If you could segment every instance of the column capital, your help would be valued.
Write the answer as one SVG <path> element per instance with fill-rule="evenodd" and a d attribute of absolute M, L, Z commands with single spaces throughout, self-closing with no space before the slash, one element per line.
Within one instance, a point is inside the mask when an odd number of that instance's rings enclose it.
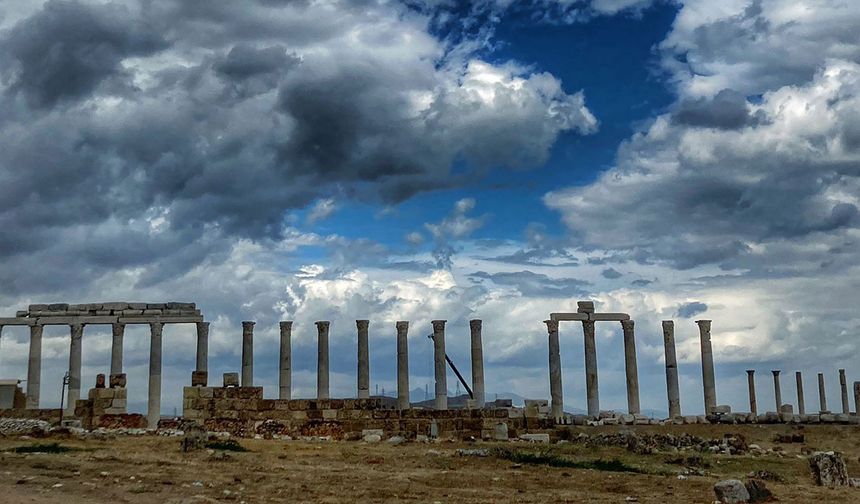
<path fill-rule="evenodd" d="M 674 321 L 672 320 L 663 320 L 661 323 L 661 324 L 664 329 L 668 327 L 674 328 Z"/>
<path fill-rule="evenodd" d="M 473 319 L 469 321 L 470 327 L 470 329 L 475 330 L 480 330 L 482 327 L 482 320 L 480 319 Z"/>
<path fill-rule="evenodd" d="M 552 333 L 553 332 L 558 332 L 559 328 L 559 321 L 557 320 L 547 319 L 549 320 L 544 320 L 544 322 L 547 326 L 547 328 L 548 332 Z"/>
<path fill-rule="evenodd" d="M 621 325 L 624 330 L 630 330 L 634 328 L 634 320 L 630 319 L 628 320 L 624 320 L 620 321 Z"/>
<path fill-rule="evenodd" d="M 281 321 L 279 322 L 279 326 L 282 330 L 285 329 L 291 329 L 292 327 L 293 321 Z"/>
<path fill-rule="evenodd" d="M 356 320 L 356 325 L 358 329 L 367 329 L 369 326 L 370 321 L 365 319 L 358 319 L 360 320 Z"/>
<path fill-rule="evenodd" d="M 780 374 L 781 370 L 774 370 L 770 371 L 772 372 L 774 376 L 778 376 Z"/>
<path fill-rule="evenodd" d="M 208 328 L 210 324 L 210 322 L 206 321 L 203 321 L 195 323 L 199 326 L 207 327 Z"/>
<path fill-rule="evenodd" d="M 162 322 L 151 322 L 149 323 L 151 331 L 154 335 L 156 333 L 160 335 L 162 332 L 164 323 Z"/>
<path fill-rule="evenodd" d="M 704 319 L 702 320 L 698 320 L 694 322 L 698 325 L 700 329 L 709 330 L 710 330 L 712 320 L 708 320 Z"/>
<path fill-rule="evenodd" d="M 395 325 L 396 325 L 396 330 L 399 332 L 408 330 L 409 322 L 407 321 L 397 321 Z"/>
<path fill-rule="evenodd" d="M 327 330 L 330 326 L 330 321 L 316 321 L 315 324 L 317 326 L 318 330 L 322 330 L 326 329 Z"/>
<path fill-rule="evenodd" d="M 435 331 L 436 330 L 444 330 L 447 320 L 432 320 L 431 323 Z"/>
<path fill-rule="evenodd" d="M 251 329 L 255 326 L 256 322 L 252 321 L 243 321 L 242 323 L 243 329 Z"/>
<path fill-rule="evenodd" d="M 755 371 L 754 369 L 748 369 L 747 368 L 746 373 L 750 375 L 754 375 Z"/>

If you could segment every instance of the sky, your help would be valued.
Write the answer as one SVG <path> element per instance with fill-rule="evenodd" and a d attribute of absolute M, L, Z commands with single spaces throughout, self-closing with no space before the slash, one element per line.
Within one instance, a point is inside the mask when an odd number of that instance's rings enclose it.
<path fill-rule="evenodd" d="M 860 381 L 857 303 L 860 287 L 860 4 L 849 0 L 270 0 L 219 2 L 172 0 L 66 1 L 3 0 L 0 8 L 0 313 L 8 316 L 34 302 L 195 301 L 210 322 L 210 383 L 240 367 L 242 320 L 255 320 L 255 382 L 276 398 L 278 320 L 293 320 L 293 397 L 315 397 L 316 320 L 331 320 L 332 395 L 351 398 L 356 389 L 356 319 L 370 319 L 371 387 L 394 393 L 396 320 L 409 320 L 410 387 L 432 388 L 431 319 L 447 319 L 447 354 L 469 376 L 469 319 L 482 318 L 487 395 L 549 398 L 546 320 L 550 312 L 575 311 L 577 300 L 594 300 L 599 311 L 629 313 L 636 323 L 642 409 L 667 411 L 661 320 L 675 320 L 683 413 L 703 411 L 697 319 L 711 319 L 719 403 L 747 411 L 746 369 L 757 369 L 759 405 L 773 402 L 770 369 L 783 369 L 782 397 L 794 401 L 793 371 L 804 372 L 808 405 L 816 405 L 815 373 L 825 373 L 831 407 L 839 402 L 838 368 Z M 162 412 L 181 411 L 181 392 L 194 366 L 194 325 L 166 326 Z M 626 409 L 621 325 L 605 322 L 596 326 L 602 409 Z M 568 412 L 585 407 L 582 328 L 565 322 L 560 327 L 565 403 Z M 68 328 L 51 326 L 44 331 L 42 405 L 59 405 L 61 377 L 68 365 Z M 124 358 L 132 411 L 146 407 L 148 327 L 128 327 Z M 83 339 L 83 388 L 110 367 L 110 327 L 88 326 Z M 5 327 L 0 338 L 0 378 L 26 378 L 27 328 Z"/>

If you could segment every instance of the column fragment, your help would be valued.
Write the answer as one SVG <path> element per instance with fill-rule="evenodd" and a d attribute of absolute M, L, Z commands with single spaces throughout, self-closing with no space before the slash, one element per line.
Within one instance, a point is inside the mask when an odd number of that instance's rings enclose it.
<path fill-rule="evenodd" d="M 471 370 L 472 378 L 473 402 L 475 408 L 484 408 L 485 404 L 485 391 L 483 361 L 482 340 L 482 321 L 478 319 L 470 320 L 471 352 Z"/>
<path fill-rule="evenodd" d="M 543 322 L 547 325 L 548 335 L 549 363 L 550 392 L 551 394 L 551 414 L 557 423 L 563 421 L 563 403 L 562 380 L 562 373 L 560 355 L 559 332 L 559 322 L 556 320 L 546 320 Z"/>
<path fill-rule="evenodd" d="M 681 416 L 678 372 L 675 346 L 674 331 L 674 322 L 670 320 L 664 320 L 662 323 L 666 372 L 667 392 L 668 399 L 669 417 L 673 418 Z"/>
<path fill-rule="evenodd" d="M 30 340 L 28 360 L 27 388 L 26 409 L 38 409 L 40 400 L 41 353 L 43 329 L 43 325 L 38 325 L 30 326 Z"/>
<path fill-rule="evenodd" d="M 588 416 L 595 418 L 599 416 L 599 395 L 597 365 L 597 356 L 595 336 L 595 321 L 583 321 L 585 367 L 586 377 L 587 407 L 587 412 Z"/>
<path fill-rule="evenodd" d="M 755 384 L 755 380 L 754 376 L 755 370 L 750 369 L 746 371 L 748 375 L 748 383 L 749 397 L 750 411 L 753 416 L 757 416 L 757 405 Z"/>
<path fill-rule="evenodd" d="M 447 382 L 445 350 L 445 320 L 432 320 L 434 347 L 434 363 L 435 385 L 435 408 L 438 410 L 447 410 Z"/>
<path fill-rule="evenodd" d="M 703 380 L 703 387 L 705 410 L 705 414 L 711 414 L 716 405 L 716 395 L 713 356 L 711 342 L 711 320 L 700 320 L 695 322 L 698 325 L 700 333 L 701 356 Z"/>
<path fill-rule="evenodd" d="M 397 321 L 396 325 L 397 371 L 397 408 L 401 410 L 410 409 L 409 388 L 408 349 L 408 321 Z"/>
<path fill-rule="evenodd" d="M 829 413 L 829 410 L 827 408 L 826 396 L 825 383 L 825 379 L 823 373 L 818 373 L 818 383 L 819 393 L 820 413 Z"/>
<path fill-rule="evenodd" d="M 314 324 L 316 324 L 318 331 L 318 348 L 317 371 L 317 399 L 330 399 L 329 382 L 329 337 L 330 321 L 319 321 Z"/>
<path fill-rule="evenodd" d="M 160 418 L 161 400 L 162 372 L 162 343 L 163 323 L 158 322 L 154 323 L 150 323 L 151 337 L 149 369 L 149 376 L 148 399 L 147 420 L 148 428 L 153 429 L 157 428 L 158 422 Z"/>
<path fill-rule="evenodd" d="M 112 327 L 111 356 L 110 375 L 117 375 L 123 373 L 123 348 L 125 324 L 121 323 L 113 323 Z"/>
<path fill-rule="evenodd" d="M 291 335 L 292 321 L 282 321 L 279 323 L 280 337 L 279 368 L 279 399 L 283 400 L 287 400 L 291 399 Z"/>
<path fill-rule="evenodd" d="M 356 320 L 357 330 L 357 349 L 358 353 L 357 358 L 357 398 L 369 398 L 369 337 L 368 333 L 369 325 L 369 320 Z"/>
<path fill-rule="evenodd" d="M 842 413 L 846 415 L 850 414 L 850 408 L 849 399 L 846 376 L 845 369 L 839 369 L 839 379 L 840 383 L 841 391 Z"/>
<path fill-rule="evenodd" d="M 805 404 L 803 388 L 802 375 L 800 371 L 795 372 L 796 380 L 797 397 L 798 405 L 798 414 L 803 415 L 805 414 Z"/>
<path fill-rule="evenodd" d="M 638 372 L 634 330 L 634 320 L 626 320 L 621 322 L 623 333 L 625 360 L 628 412 L 631 414 L 640 414 L 639 391 Z"/>
<path fill-rule="evenodd" d="M 242 337 L 242 351 L 241 374 L 241 387 L 253 387 L 254 351 L 253 344 L 254 328 L 255 322 L 249 321 L 242 321 L 243 332 Z"/>
<path fill-rule="evenodd" d="M 80 399 L 81 379 L 82 353 L 82 346 L 83 324 L 71 324 L 70 329 L 69 378 L 67 397 L 67 414 L 74 415 L 75 403 Z"/>

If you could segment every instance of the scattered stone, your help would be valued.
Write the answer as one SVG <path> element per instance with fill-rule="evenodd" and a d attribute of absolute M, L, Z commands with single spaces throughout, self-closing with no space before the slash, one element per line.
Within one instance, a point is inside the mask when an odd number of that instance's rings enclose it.
<path fill-rule="evenodd" d="M 402 444 L 406 441 L 404 437 L 398 436 L 393 436 L 387 440 L 388 443 L 395 446 L 398 445 Z"/>
<path fill-rule="evenodd" d="M 489 456 L 489 450 L 485 449 L 459 449 L 455 452 L 460 456 L 486 457 Z"/>
<path fill-rule="evenodd" d="M 828 452 L 817 452 L 809 457 L 809 462 L 816 484 L 820 486 L 826 486 L 830 487 L 845 486 L 849 485 L 849 480 L 846 466 L 841 454 L 837 452 L 830 451 Z"/>
<path fill-rule="evenodd" d="M 718 502 L 726 504 L 733 504 L 746 503 L 750 502 L 750 495 L 747 489 L 740 480 L 732 479 L 717 482 L 714 486 L 714 491 Z"/>
<path fill-rule="evenodd" d="M 368 434 L 363 436 L 363 441 L 367 443 L 375 443 L 380 442 L 382 438 L 380 435 L 376 434 Z"/>
<path fill-rule="evenodd" d="M 753 503 L 760 502 L 770 502 L 776 499 L 775 498 L 770 490 L 768 490 L 764 481 L 755 479 L 751 479 L 745 482 L 745 487 L 749 495 L 749 502 Z"/>
<path fill-rule="evenodd" d="M 550 439 L 549 434 L 545 433 L 529 433 L 525 434 L 522 434 L 519 436 L 522 440 L 531 442 L 542 443 L 549 443 Z"/>
<path fill-rule="evenodd" d="M 495 425 L 493 439 L 499 441 L 507 441 L 509 438 L 508 426 L 507 423 L 500 422 Z"/>

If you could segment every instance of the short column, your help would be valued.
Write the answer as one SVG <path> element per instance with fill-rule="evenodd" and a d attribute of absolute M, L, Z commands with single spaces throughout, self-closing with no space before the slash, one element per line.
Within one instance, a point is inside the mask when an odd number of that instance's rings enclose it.
<path fill-rule="evenodd" d="M 829 413 L 829 410 L 827 409 L 826 394 L 824 373 L 818 373 L 818 385 L 819 393 L 820 413 Z"/>
<path fill-rule="evenodd" d="M 279 368 L 279 399 L 283 400 L 287 400 L 291 399 L 291 335 L 292 321 L 282 321 L 279 323 L 280 337 Z"/>
<path fill-rule="evenodd" d="M 666 373 L 667 390 L 669 414 L 670 419 L 681 415 L 680 402 L 679 383 L 675 345 L 674 332 L 674 322 L 670 320 L 664 320 L 662 324 Z"/>
<path fill-rule="evenodd" d="M 317 371 L 317 399 L 330 399 L 329 382 L 329 337 L 330 321 L 319 321 L 314 324 L 316 324 L 318 331 L 318 348 Z"/>
<path fill-rule="evenodd" d="M 208 346 L 210 323 L 208 322 L 197 322 L 196 325 L 197 336 L 196 359 L 196 371 L 207 373 L 207 382 L 208 380 Z"/>
<path fill-rule="evenodd" d="M 475 408 L 484 408 L 485 404 L 485 389 L 483 359 L 482 342 L 482 321 L 478 319 L 472 319 L 470 323 L 471 351 L 471 369 L 472 379 L 473 401 Z"/>
<path fill-rule="evenodd" d="M 41 353 L 42 343 L 43 326 L 38 324 L 30 327 L 30 340 L 28 360 L 27 388 L 26 409 L 38 409 L 40 400 Z"/>
<path fill-rule="evenodd" d="M 242 339 L 241 386 L 244 387 L 253 387 L 254 352 L 253 343 L 253 334 L 255 322 L 249 321 L 243 321 L 242 326 L 243 330 Z"/>
<path fill-rule="evenodd" d="M 551 403 L 551 415 L 556 422 L 563 422 L 563 403 L 562 372 L 560 355 L 559 330 L 559 322 L 556 320 L 546 320 L 543 322 L 547 325 L 548 335 L 549 365 L 549 372 Z"/>
<path fill-rule="evenodd" d="M 774 383 L 774 389 L 776 408 L 775 412 L 779 413 L 782 405 L 781 393 L 780 378 L 779 379 L 780 371 L 778 370 L 772 370 L 773 377 Z"/>
<path fill-rule="evenodd" d="M 364 398 L 369 398 L 369 337 L 368 333 L 369 325 L 369 320 L 356 320 L 357 330 L 358 363 L 357 376 L 357 396 L 359 399 Z"/>
<path fill-rule="evenodd" d="M 123 349 L 125 324 L 121 323 L 113 323 L 112 327 L 111 356 L 110 374 L 114 375 L 123 374 Z"/>
<path fill-rule="evenodd" d="M 805 415 L 805 404 L 803 388 L 802 374 L 799 370 L 795 373 L 796 379 L 797 398 L 798 404 L 798 415 Z"/>
<path fill-rule="evenodd" d="M 710 414 L 716 406 L 716 400 L 715 379 L 711 339 L 711 320 L 700 320 L 695 322 L 698 325 L 700 333 L 701 357 L 702 366 L 705 413 Z"/>
<path fill-rule="evenodd" d="M 157 428 L 160 417 L 161 402 L 162 370 L 162 344 L 163 322 L 150 323 L 151 336 L 151 340 L 149 362 L 149 379 L 147 420 L 148 428 L 153 429 Z"/>
<path fill-rule="evenodd" d="M 583 321 L 585 367 L 586 377 L 587 409 L 588 416 L 595 418 L 599 416 L 599 394 L 597 364 L 597 356 L 595 334 L 595 321 Z"/>
<path fill-rule="evenodd" d="M 841 391 L 842 413 L 846 415 L 850 414 L 850 408 L 849 399 L 846 376 L 845 369 L 839 369 L 839 379 L 840 383 Z"/>
<path fill-rule="evenodd" d="M 404 410 L 410 408 L 409 389 L 408 350 L 408 321 L 400 321 L 396 322 L 397 337 L 396 341 L 397 355 L 397 409 Z"/>
<path fill-rule="evenodd" d="M 748 375 L 748 383 L 749 399 L 750 411 L 753 416 L 757 416 L 757 405 L 755 384 L 755 380 L 754 376 L 755 370 L 750 369 L 746 371 Z"/>
<path fill-rule="evenodd" d="M 640 414 L 639 391 L 638 372 L 634 330 L 634 320 L 625 320 L 621 322 L 623 333 L 625 360 L 628 412 L 631 414 Z"/>
<path fill-rule="evenodd" d="M 448 410 L 447 397 L 447 374 L 446 363 L 445 340 L 445 320 L 432 320 L 434 347 L 434 363 L 435 385 L 435 408 L 438 410 Z"/>
<path fill-rule="evenodd" d="M 67 409 L 66 414 L 70 415 L 74 415 L 76 402 L 80 399 L 81 379 L 82 355 L 82 346 L 83 324 L 72 324 L 70 327 L 70 333 L 69 378 L 67 396 Z"/>

